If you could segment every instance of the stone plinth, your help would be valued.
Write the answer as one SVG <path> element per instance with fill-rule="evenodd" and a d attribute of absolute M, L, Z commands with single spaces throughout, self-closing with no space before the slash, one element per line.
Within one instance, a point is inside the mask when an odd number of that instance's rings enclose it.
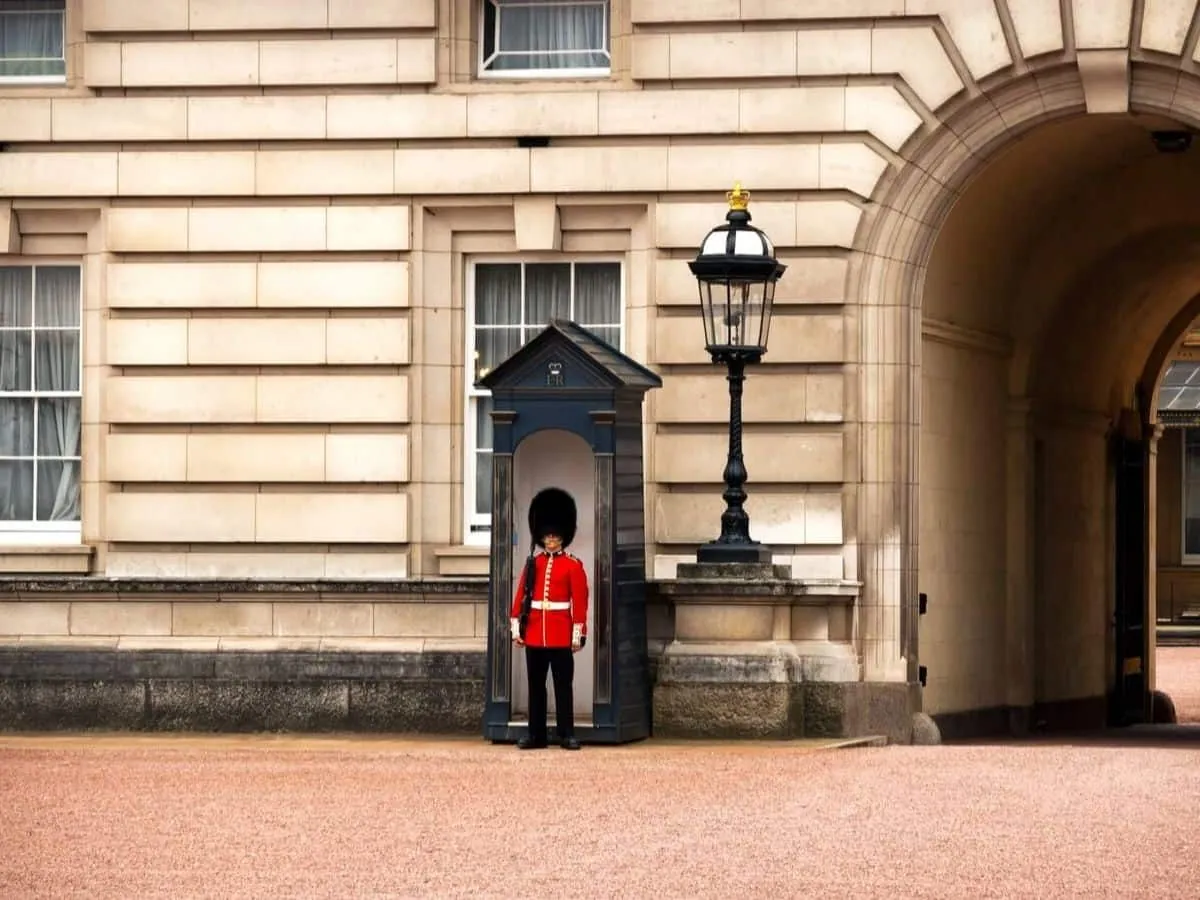
<path fill-rule="evenodd" d="M 894 740 L 908 741 L 910 702 L 907 685 L 868 685 L 861 682 L 861 667 L 852 642 L 853 607 L 859 592 L 858 583 L 841 580 L 794 580 L 788 567 L 765 564 L 681 564 L 675 580 L 657 583 L 657 594 L 673 606 L 674 633 L 658 656 L 654 690 L 654 730 L 656 735 L 703 738 L 783 738 L 883 734 Z"/>

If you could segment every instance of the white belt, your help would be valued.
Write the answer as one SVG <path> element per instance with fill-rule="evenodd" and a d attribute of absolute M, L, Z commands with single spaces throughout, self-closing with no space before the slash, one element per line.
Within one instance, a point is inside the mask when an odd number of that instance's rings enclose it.
<path fill-rule="evenodd" d="M 533 601 L 531 608 L 543 610 L 557 610 L 562 611 L 569 610 L 571 606 L 570 602 Z"/>

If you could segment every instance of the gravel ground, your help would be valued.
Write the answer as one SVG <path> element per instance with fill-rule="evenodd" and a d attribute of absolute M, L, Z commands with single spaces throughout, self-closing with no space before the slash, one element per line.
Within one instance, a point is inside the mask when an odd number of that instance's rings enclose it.
<path fill-rule="evenodd" d="M 301 897 L 597 897 L 712 898 L 815 895 L 824 898 L 1200 897 L 1200 830 L 1193 824 L 1200 805 L 1200 728 L 1117 732 L 1101 740 L 1054 740 L 949 746 L 824 750 L 793 744 L 643 744 L 620 748 L 522 752 L 477 741 L 165 736 L 0 738 L 0 898 Z M 1190 671 L 1200 701 L 1200 648 L 1159 656 L 1165 688 L 1178 694 Z"/>
<path fill-rule="evenodd" d="M 1200 647 L 1161 647 L 1156 649 L 1156 664 L 1158 669 L 1156 679 L 1157 687 L 1171 696 L 1176 708 L 1177 718 L 1180 723 L 1200 723 Z"/>

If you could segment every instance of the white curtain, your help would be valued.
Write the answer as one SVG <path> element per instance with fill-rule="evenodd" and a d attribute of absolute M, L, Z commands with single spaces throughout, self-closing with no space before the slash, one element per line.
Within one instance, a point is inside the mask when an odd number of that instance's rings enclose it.
<path fill-rule="evenodd" d="M 78 521 L 80 517 L 80 486 L 81 398 L 39 395 L 59 393 L 77 393 L 80 389 L 80 271 L 77 267 L 0 268 L 0 391 L 31 394 L 35 396 L 0 396 L 0 521 Z"/>
<path fill-rule="evenodd" d="M 500 70 L 583 68 L 603 68 L 609 66 L 609 58 L 606 52 L 607 2 L 554 2 L 550 0 L 497 0 L 497 6 L 500 55 L 490 68 Z"/>
<path fill-rule="evenodd" d="M 13 0 L 0 5 L 0 76 L 65 75 L 63 25 L 65 0 Z"/>
<path fill-rule="evenodd" d="M 574 320 L 616 348 L 620 349 L 621 297 L 621 266 L 616 263 L 589 263 L 575 265 L 575 303 Z"/>

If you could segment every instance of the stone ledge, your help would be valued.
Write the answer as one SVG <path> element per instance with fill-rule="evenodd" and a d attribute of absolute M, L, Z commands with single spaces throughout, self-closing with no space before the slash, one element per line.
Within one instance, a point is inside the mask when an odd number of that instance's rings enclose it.
<path fill-rule="evenodd" d="M 647 587 L 660 597 L 687 598 L 692 602 L 701 602 L 706 599 L 716 602 L 735 597 L 739 603 L 777 603 L 782 600 L 795 604 L 827 605 L 833 603 L 852 604 L 859 595 L 862 583 L 837 579 L 801 579 L 761 578 L 749 579 L 731 577 L 727 578 L 705 578 L 647 581 Z"/>
<path fill-rule="evenodd" d="M 330 637 L 298 638 L 293 637 L 165 636 L 32 636 L 0 637 L 0 654 L 18 649 L 74 651 L 93 649 L 115 651 L 153 651 L 230 652 L 285 652 L 422 653 L 486 653 L 486 638 L 371 638 Z"/>
<path fill-rule="evenodd" d="M 41 575 L 45 576 L 84 575 L 90 573 L 95 549 L 89 545 L 71 545 L 67 546 L 7 546 L 0 549 L 0 576 L 11 575 Z"/>
<path fill-rule="evenodd" d="M 374 595 L 386 594 L 412 596 L 472 595 L 486 597 L 488 590 L 488 578 L 442 578 L 379 580 L 303 579 L 193 579 L 110 577 L 63 577 L 0 578 L 0 597 L 48 594 L 104 594 L 117 596 L 193 594 L 216 595 L 276 594 L 283 595 L 341 594 Z"/>
<path fill-rule="evenodd" d="M 476 649 L 401 651 L 387 652 L 345 649 L 277 650 L 253 650 L 237 648 L 216 651 L 160 648 L 131 650 L 93 644 L 81 646 L 51 645 L 9 645 L 0 647 L 0 679 L 52 681 L 67 680 L 209 679 L 272 682 L 342 679 L 375 679 L 417 681 L 477 680 L 482 684 L 486 655 Z"/>
<path fill-rule="evenodd" d="M 490 564 L 490 548 L 486 546 L 475 546 L 464 545 L 435 549 L 433 554 L 437 562 L 439 576 L 446 577 L 488 577 Z"/>

